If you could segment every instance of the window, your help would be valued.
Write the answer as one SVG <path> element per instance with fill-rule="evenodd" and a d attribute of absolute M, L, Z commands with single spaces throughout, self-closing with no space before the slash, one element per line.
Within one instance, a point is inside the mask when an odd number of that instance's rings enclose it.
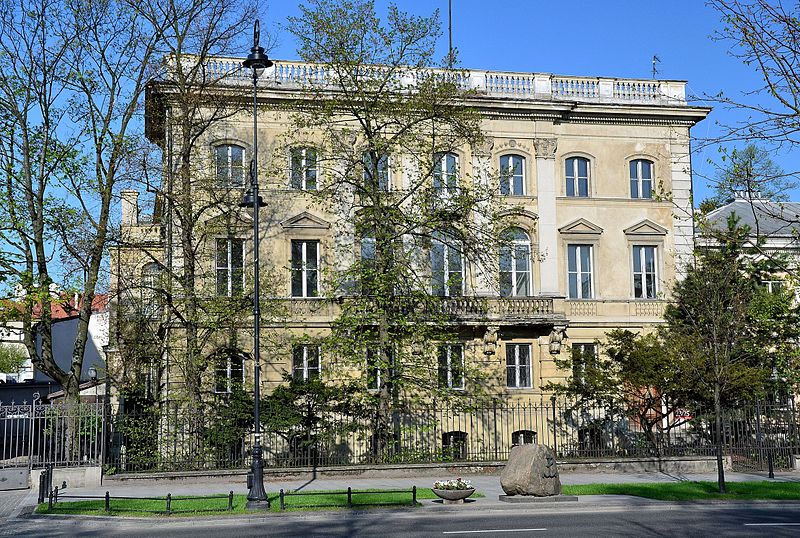
<path fill-rule="evenodd" d="M 456 154 L 452 153 L 437 153 L 434 157 L 433 184 L 435 189 L 444 193 L 455 193 L 458 186 L 458 158 Z"/>
<path fill-rule="evenodd" d="M 375 285 L 375 269 L 376 241 L 374 237 L 367 236 L 361 238 L 360 247 L 360 258 L 361 262 L 360 273 L 360 290 L 362 294 L 368 295 L 373 293 Z"/>
<path fill-rule="evenodd" d="M 291 293 L 292 297 L 318 297 L 318 292 L 319 242 L 314 240 L 291 240 Z"/>
<path fill-rule="evenodd" d="M 220 145 L 215 147 L 216 175 L 218 185 L 228 187 L 242 187 L 244 182 L 244 156 L 245 150 L 241 146 L 229 145 Z"/>
<path fill-rule="evenodd" d="M 574 343 L 572 346 L 572 361 L 573 379 L 582 385 L 585 381 L 586 366 L 595 364 L 597 357 L 597 348 L 595 343 Z"/>
<path fill-rule="evenodd" d="M 783 290 L 783 281 L 777 280 L 762 280 L 762 285 L 769 293 L 776 294 L 780 294 Z"/>
<path fill-rule="evenodd" d="M 432 294 L 436 296 L 447 296 L 454 297 L 463 295 L 464 289 L 463 262 L 460 245 L 441 234 L 435 234 L 433 238 L 430 255 L 430 259 L 432 275 Z"/>
<path fill-rule="evenodd" d="M 648 199 L 652 198 L 653 163 L 650 160 L 639 159 L 630 161 L 630 178 L 631 198 L 637 198 Z"/>
<path fill-rule="evenodd" d="M 227 239 L 216 239 L 216 288 L 217 296 L 226 296 L 231 297 L 241 295 L 243 290 L 244 276 L 243 268 L 244 262 L 244 257 L 243 240 L 239 239 L 225 238 Z"/>
<path fill-rule="evenodd" d="M 292 189 L 301 190 L 317 190 L 317 152 L 314 148 L 303 147 L 291 149 L 291 172 L 290 185 Z"/>
<path fill-rule="evenodd" d="M 580 157 L 566 158 L 565 170 L 566 184 L 566 195 L 570 197 L 589 197 L 589 173 L 590 165 L 588 159 Z"/>
<path fill-rule="evenodd" d="M 517 155 L 505 155 L 500 157 L 500 191 L 502 195 L 507 195 L 520 196 L 525 194 L 525 176 L 524 172 L 525 166 L 525 161 L 524 157 Z"/>
<path fill-rule="evenodd" d="M 384 191 L 388 191 L 390 181 L 389 160 L 387 155 L 375 155 L 377 161 L 373 160 L 373 155 L 369 152 L 365 152 L 363 156 L 364 178 L 365 188 L 370 189 L 374 186 L 379 190 Z"/>
<path fill-rule="evenodd" d="M 657 269 L 656 246 L 647 246 L 633 245 L 633 274 L 634 298 L 651 299 L 655 299 L 657 295 Z"/>
<path fill-rule="evenodd" d="M 236 386 L 241 387 L 244 378 L 243 359 L 241 355 L 233 353 L 226 353 L 217 357 L 215 364 L 215 386 L 214 391 L 217 393 L 231 393 Z"/>
<path fill-rule="evenodd" d="M 530 296 L 531 289 L 530 239 L 524 231 L 518 228 L 512 228 L 505 231 L 502 238 L 504 243 L 500 249 L 500 295 L 506 297 L 517 296 Z"/>
<path fill-rule="evenodd" d="M 593 297 L 592 252 L 592 245 L 577 245 L 571 244 L 567 246 L 568 252 L 568 276 L 569 298 L 574 299 L 589 299 Z"/>
<path fill-rule="evenodd" d="M 537 436 L 537 432 L 530 430 L 520 430 L 512 432 L 512 445 L 536 444 Z"/>
<path fill-rule="evenodd" d="M 462 431 L 451 431 L 442 433 L 442 442 L 443 456 L 452 460 L 463 460 L 467 458 L 467 433 Z"/>
<path fill-rule="evenodd" d="M 141 302 L 142 314 L 149 317 L 160 313 L 160 294 L 161 286 L 160 282 L 161 272 L 161 266 L 157 263 L 149 263 L 142 268 L 141 281 Z"/>
<path fill-rule="evenodd" d="M 293 377 L 297 380 L 307 381 L 319 377 L 321 369 L 320 352 L 320 346 L 303 344 L 293 346 Z"/>
<path fill-rule="evenodd" d="M 460 344 L 443 344 L 438 347 L 438 374 L 439 386 L 442 388 L 463 389 L 465 384 L 464 375 L 464 347 Z"/>
<path fill-rule="evenodd" d="M 510 388 L 531 388 L 531 363 L 530 356 L 531 348 L 530 344 L 506 344 L 507 380 L 507 386 Z"/>
<path fill-rule="evenodd" d="M 392 367 L 393 355 L 391 349 L 385 349 L 382 351 L 377 347 L 375 348 L 368 348 L 366 357 L 367 363 L 367 388 L 370 390 L 377 390 L 383 387 L 386 383 Z"/>

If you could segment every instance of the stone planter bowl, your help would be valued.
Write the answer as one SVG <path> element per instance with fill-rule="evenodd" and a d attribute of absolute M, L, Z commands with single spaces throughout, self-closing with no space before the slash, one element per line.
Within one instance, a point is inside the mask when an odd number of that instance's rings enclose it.
<path fill-rule="evenodd" d="M 449 490 L 432 488 L 433 493 L 444 500 L 445 504 L 463 503 L 465 498 L 469 497 L 475 492 L 474 488 L 459 490 Z"/>

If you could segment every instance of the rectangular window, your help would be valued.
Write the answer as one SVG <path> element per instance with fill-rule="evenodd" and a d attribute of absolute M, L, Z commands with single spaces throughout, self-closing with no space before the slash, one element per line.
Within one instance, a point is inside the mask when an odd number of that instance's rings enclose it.
<path fill-rule="evenodd" d="M 317 151 L 313 148 L 304 147 L 291 149 L 291 172 L 290 185 L 292 189 L 301 190 L 317 190 Z"/>
<path fill-rule="evenodd" d="M 456 245 L 446 243 L 442 237 L 433 239 L 431 248 L 430 257 L 432 276 L 432 294 L 436 296 L 444 296 L 455 297 L 463 295 L 464 284 L 462 255 L 460 250 Z"/>
<path fill-rule="evenodd" d="M 762 285 L 769 293 L 778 294 L 782 292 L 783 286 L 783 281 L 777 280 L 762 280 Z"/>
<path fill-rule="evenodd" d="M 370 390 L 377 390 L 383 387 L 389 379 L 393 363 L 393 354 L 390 348 L 384 349 L 382 353 L 378 346 L 367 349 L 366 357 L 367 369 L 367 388 Z"/>
<path fill-rule="evenodd" d="M 507 380 L 507 386 L 510 388 L 531 388 L 531 348 L 530 344 L 506 344 Z"/>
<path fill-rule="evenodd" d="M 319 242 L 307 240 L 291 240 L 291 293 L 292 297 L 318 297 L 319 254 Z"/>
<path fill-rule="evenodd" d="M 463 389 L 465 384 L 464 375 L 464 347 L 460 344 L 443 344 L 438 347 L 438 375 L 439 387 L 444 388 L 459 389 Z"/>
<path fill-rule="evenodd" d="M 585 383 L 586 369 L 587 365 L 593 365 L 597 358 L 597 349 L 595 343 L 574 343 L 572 346 L 572 362 L 573 378 L 576 382 L 581 384 Z"/>
<path fill-rule="evenodd" d="M 366 188 L 376 187 L 381 191 L 388 191 L 390 179 L 389 172 L 389 160 L 387 155 L 375 155 L 374 159 L 370 152 L 365 152 L 363 156 L 364 176 L 364 180 Z"/>
<path fill-rule="evenodd" d="M 241 355 L 234 355 L 226 354 L 225 356 L 217 357 L 215 365 L 215 382 L 214 391 L 217 393 L 231 393 L 235 387 L 241 388 L 244 378 L 244 374 L 243 361 Z"/>
<path fill-rule="evenodd" d="M 592 245 L 568 245 L 568 276 L 569 298 L 574 299 L 589 299 L 593 297 L 593 273 L 592 269 L 593 261 Z"/>
<path fill-rule="evenodd" d="M 244 266 L 244 248 L 242 239 L 237 239 L 225 238 L 227 239 L 216 239 L 216 290 L 217 296 L 226 296 L 230 297 L 242 295 L 244 279 L 243 264 Z"/>
<path fill-rule="evenodd" d="M 638 159 L 630 162 L 630 176 L 631 198 L 652 199 L 652 179 L 653 163 L 649 160 Z"/>
<path fill-rule="evenodd" d="M 297 380 L 307 381 L 319 377 L 321 369 L 320 352 L 320 347 L 315 345 L 302 344 L 293 346 L 293 377 Z"/>
<path fill-rule="evenodd" d="M 653 246 L 649 246 L 633 245 L 633 274 L 634 298 L 651 299 L 656 299 L 658 290 L 657 259 L 656 251 L 657 247 Z"/>

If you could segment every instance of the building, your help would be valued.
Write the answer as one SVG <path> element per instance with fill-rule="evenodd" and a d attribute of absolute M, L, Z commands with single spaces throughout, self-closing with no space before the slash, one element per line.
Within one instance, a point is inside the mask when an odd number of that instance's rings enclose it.
<path fill-rule="evenodd" d="M 684 258 L 691 255 L 694 243 L 690 131 L 710 110 L 686 103 L 685 82 L 469 71 L 460 84 L 477 91 L 467 101 L 480 112 L 487 139 L 483 147 L 462 147 L 441 156 L 440 170 L 457 169 L 477 181 L 501 169 L 510 171 L 499 187 L 501 203 L 518 208 L 507 232 L 508 244 L 492 267 L 475 270 L 453 255 L 431 264 L 431 292 L 443 296 L 460 327 L 460 342 L 447 355 L 448 387 L 468 389 L 454 374 L 450 360 L 478 362 L 495 380 L 498 397 L 546 401 L 546 383 L 565 377 L 554 364 L 554 354 L 568 354 L 570 348 L 588 351 L 612 328 L 640 330 L 662 322 L 663 309 Z M 174 175 L 180 148 L 173 129 L 181 120 L 174 87 L 168 80 L 152 84 L 147 95 L 147 136 L 163 150 L 165 179 L 153 201 L 153 215 L 144 215 L 136 191 L 122 192 L 122 246 L 112 251 L 112 348 L 120 358 L 133 343 L 132 318 L 158 324 L 138 371 L 119 373 L 143 380 L 148 393 L 166 399 L 187 374 L 174 366 L 184 329 L 155 291 L 178 279 L 189 263 L 196 267 L 198 287 L 209 297 L 235 297 L 248 287 L 252 242 L 250 218 L 237 207 L 247 184 L 245 169 L 252 150 L 252 115 L 244 104 L 253 80 L 239 69 L 240 59 L 214 58 L 206 69 L 219 78 L 212 91 L 217 102 L 232 103 L 224 117 L 205 125 L 191 156 L 193 174 L 207 178 L 208 188 L 198 194 L 209 209 L 190 224 L 195 232 L 185 235 L 187 219 L 178 204 L 182 180 Z M 342 238 L 337 215 L 314 205 L 307 193 L 326 181 L 327 169 L 312 133 L 288 141 L 288 114 L 304 85 L 322 84 L 322 70 L 307 63 L 278 61 L 259 80 L 259 160 L 266 163 L 260 186 L 265 199 L 260 256 L 267 263 L 274 296 L 285 307 L 283 320 L 265 325 L 286 338 L 270 342 L 262 377 L 266 391 L 282 382 L 284 372 L 309 378 L 326 370 L 326 358 L 315 346 L 298 344 L 304 335 L 324 336 L 339 309 L 335 294 L 323 289 L 323 272 L 345 265 L 360 252 L 355 238 Z M 194 327 L 202 355 L 215 358 L 215 375 L 206 375 L 206 388 L 213 392 L 230 392 L 233 379 L 253 379 L 247 356 L 252 322 L 246 307 L 233 314 L 208 313 L 206 326 Z M 402 156 L 382 164 L 381 180 L 387 190 L 402 191 L 409 180 Z M 193 259 L 189 261 L 178 246 L 194 240 Z M 445 284 L 457 272 L 460 290 Z M 171 306 L 187 296 L 171 293 Z M 436 278 L 437 266 L 451 271 Z M 435 255 L 447 257 L 446 248 Z"/>

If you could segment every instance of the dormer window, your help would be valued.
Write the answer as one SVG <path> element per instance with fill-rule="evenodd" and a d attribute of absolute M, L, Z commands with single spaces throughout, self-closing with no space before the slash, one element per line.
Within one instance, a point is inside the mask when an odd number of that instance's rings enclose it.
<path fill-rule="evenodd" d="M 215 146 L 216 176 L 217 184 L 221 187 L 242 187 L 244 182 L 244 171 L 245 149 L 241 146 L 229 144 Z"/>

